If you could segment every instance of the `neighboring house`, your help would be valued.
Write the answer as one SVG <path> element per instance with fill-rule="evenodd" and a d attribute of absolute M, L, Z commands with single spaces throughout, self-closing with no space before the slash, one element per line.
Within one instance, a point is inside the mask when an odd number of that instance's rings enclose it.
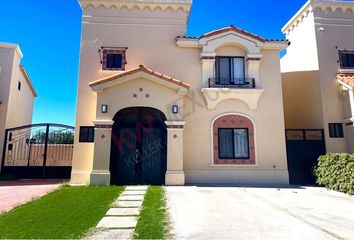
<path fill-rule="evenodd" d="M 291 44 L 281 62 L 283 85 L 285 120 L 286 128 L 291 129 L 297 128 L 304 129 L 324 129 L 326 152 L 354 152 L 354 100 L 353 96 L 354 74 L 354 1 L 347 1 L 311 0 L 306 3 L 285 26 L 282 30 Z"/>
<path fill-rule="evenodd" d="M 0 43 L 0 158 L 2 161 L 5 131 L 6 129 L 25 125 L 32 123 L 32 118 L 34 98 L 38 96 L 24 67 L 19 64 L 23 56 L 18 44 Z"/>
<path fill-rule="evenodd" d="M 123 184 L 154 184 L 183 185 L 187 183 L 255 183 L 268 184 L 289 183 L 286 156 L 284 119 L 280 67 L 280 51 L 286 49 L 288 42 L 280 40 L 269 40 L 232 26 L 214 31 L 196 38 L 185 36 L 191 4 L 190 0 L 168 0 L 160 1 L 148 0 L 116 1 L 79 0 L 83 9 L 81 50 L 76 129 L 72 178 L 73 183 L 88 183 L 94 185 Z"/>

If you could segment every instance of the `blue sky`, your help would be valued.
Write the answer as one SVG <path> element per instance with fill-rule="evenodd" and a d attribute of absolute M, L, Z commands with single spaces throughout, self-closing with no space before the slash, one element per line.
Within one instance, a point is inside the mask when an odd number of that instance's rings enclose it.
<path fill-rule="evenodd" d="M 74 125 L 76 102 L 81 26 L 81 10 L 76 0 L 2 0 L 1 7 L 9 11 L 2 11 L 0 18 L 0 42 L 10 42 L 19 44 L 24 54 L 23 64 L 25 65 L 39 95 L 35 102 L 33 123 L 52 122 Z M 210 31 L 232 24 L 266 38 L 284 38 L 280 30 L 285 23 L 299 10 L 306 0 L 216 0 L 194 0 L 193 7 L 189 20 L 188 35 L 198 36 Z"/>

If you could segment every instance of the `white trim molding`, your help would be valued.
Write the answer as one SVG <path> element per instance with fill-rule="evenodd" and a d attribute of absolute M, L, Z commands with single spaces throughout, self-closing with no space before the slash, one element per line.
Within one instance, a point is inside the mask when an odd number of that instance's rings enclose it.
<path fill-rule="evenodd" d="M 109 120 L 93 120 L 92 123 L 96 126 L 103 126 L 101 125 L 113 126 L 114 122 L 115 121 Z"/>
<path fill-rule="evenodd" d="M 95 8 L 104 8 L 109 9 L 113 8 L 118 9 L 126 9 L 131 10 L 136 8 L 142 10 L 148 9 L 154 11 L 158 9 L 164 11 L 170 10 L 173 11 L 177 11 L 181 10 L 185 12 L 188 19 L 192 4 L 192 0 L 78 0 L 79 3 L 82 9 L 84 10 L 90 7 Z"/>
<path fill-rule="evenodd" d="M 18 44 L 10 43 L 8 43 L 0 42 L 0 48 L 4 48 L 15 49 L 15 50 L 21 60 L 23 58 L 23 54 Z"/>
<path fill-rule="evenodd" d="M 308 0 L 300 10 L 289 20 L 281 30 L 284 34 L 288 34 L 290 32 L 300 24 L 305 19 L 315 11 L 330 12 L 334 12 L 337 10 L 344 12 L 350 11 L 350 12 L 354 13 L 354 5 L 353 1 L 333 0 Z"/>
<path fill-rule="evenodd" d="M 178 94 L 182 95 L 186 95 L 187 94 L 189 89 L 181 85 L 178 85 L 172 82 L 165 81 L 160 78 L 147 73 L 142 71 L 140 71 L 123 77 L 118 76 L 117 74 L 117 79 L 112 79 L 112 81 L 101 83 L 91 86 L 91 89 L 95 92 L 101 93 L 102 92 L 106 89 L 132 80 L 141 78 L 152 81 L 153 82 L 166 87 L 177 90 Z"/>

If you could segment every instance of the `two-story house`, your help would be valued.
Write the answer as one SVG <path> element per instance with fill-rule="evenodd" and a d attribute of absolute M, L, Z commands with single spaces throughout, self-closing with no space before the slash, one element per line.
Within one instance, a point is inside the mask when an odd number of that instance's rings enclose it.
<path fill-rule="evenodd" d="M 283 106 L 280 67 L 280 51 L 286 49 L 288 42 L 281 40 L 268 40 L 233 26 L 210 32 L 198 37 L 186 37 L 187 24 L 192 4 L 191 0 L 166 0 L 162 1 L 144 0 L 123 1 L 79 0 L 83 10 L 80 67 L 73 169 L 71 179 L 72 183 L 88 183 L 94 185 L 125 184 L 157 184 L 178 185 L 202 183 L 261 183 L 265 184 L 288 183 Z"/>
<path fill-rule="evenodd" d="M 354 77 L 354 1 L 309 0 L 282 29 L 287 38 L 291 43 L 286 54 L 281 61 L 281 66 L 283 82 L 285 117 L 286 128 L 315 129 L 324 129 L 326 152 L 354 152 L 354 99 L 353 95 Z"/>
<path fill-rule="evenodd" d="M 6 129 L 20 126 L 30 124 L 32 123 L 33 106 L 34 100 L 37 94 L 33 86 L 24 66 L 20 65 L 20 62 L 23 56 L 19 46 L 16 44 L 0 43 L 0 158 L 2 160 L 3 154 L 5 131 Z"/>

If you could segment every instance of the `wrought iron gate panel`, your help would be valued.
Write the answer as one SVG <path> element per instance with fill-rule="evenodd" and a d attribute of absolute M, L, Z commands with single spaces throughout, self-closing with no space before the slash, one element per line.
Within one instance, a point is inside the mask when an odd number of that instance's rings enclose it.
<path fill-rule="evenodd" d="M 149 128 L 151 129 L 143 128 L 142 131 L 142 167 L 143 173 L 142 173 L 144 181 L 151 184 L 157 184 L 157 185 L 165 183 L 165 174 L 167 169 L 166 158 L 167 153 L 166 152 L 166 140 L 164 136 L 162 128 Z"/>
<path fill-rule="evenodd" d="M 1 174 L 9 174 L 19 178 L 44 178 L 65 179 L 70 178 L 71 167 L 72 163 L 74 136 L 74 128 L 70 126 L 55 124 L 34 124 L 32 125 L 25 126 L 9 129 L 7 129 L 5 133 L 5 140 L 3 152 Z"/>
<path fill-rule="evenodd" d="M 317 161 L 318 157 L 326 153 L 324 138 L 324 133 L 323 129 L 287 129 L 286 132 L 287 157 L 290 183 L 293 184 L 315 184 L 315 178 L 313 174 L 313 168 Z"/>
<path fill-rule="evenodd" d="M 134 127 L 128 127 L 120 129 L 119 133 L 119 140 L 118 145 L 119 143 L 118 149 L 119 155 L 117 163 L 118 163 L 117 170 L 112 170 L 113 174 L 118 170 L 118 176 L 115 176 L 114 182 L 120 183 L 127 183 L 134 184 L 137 180 L 135 169 L 136 151 L 137 147 L 136 128 Z"/>

